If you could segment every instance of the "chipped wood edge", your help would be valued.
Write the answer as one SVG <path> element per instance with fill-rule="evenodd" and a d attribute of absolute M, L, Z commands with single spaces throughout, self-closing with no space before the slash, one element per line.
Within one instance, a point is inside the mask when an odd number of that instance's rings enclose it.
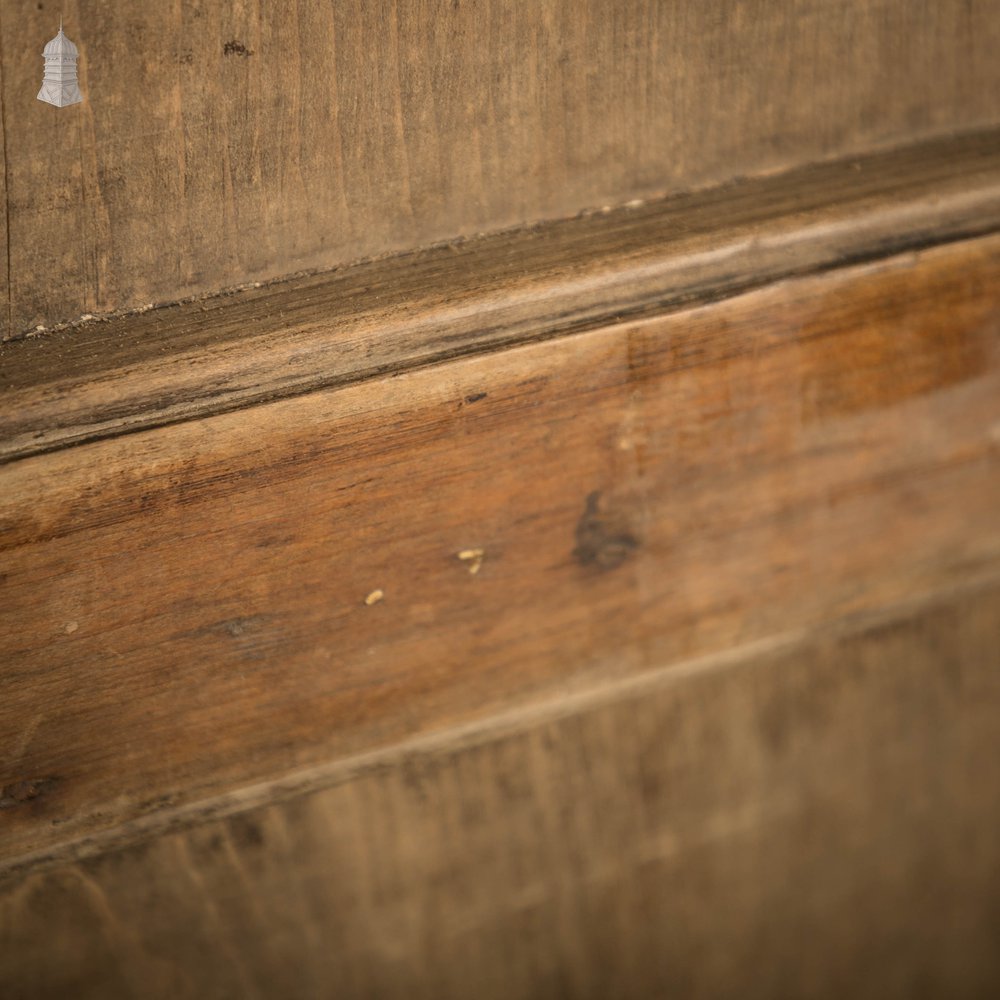
<path fill-rule="evenodd" d="M 829 163 L 679 197 L 447 244 L 230 294 L 77 325 L 61 332 L 0 344 L 0 388 L 7 404 L 0 418 L 0 462 L 340 386 L 463 357 L 585 331 L 611 322 L 660 314 L 732 296 L 770 283 L 1000 230 L 1000 129 L 867 157 Z"/>

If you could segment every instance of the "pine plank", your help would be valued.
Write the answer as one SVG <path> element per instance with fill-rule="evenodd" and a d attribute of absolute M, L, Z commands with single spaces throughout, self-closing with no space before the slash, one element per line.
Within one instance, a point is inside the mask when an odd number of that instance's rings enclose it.
<path fill-rule="evenodd" d="M 277 9 L 258 0 L 236 4 L 215 0 L 123 5 L 115 0 L 66 0 L 60 10 L 79 51 L 84 104 L 60 110 L 37 101 L 43 44 L 56 33 L 59 10 L 32 0 L 3 0 L 3 98 L 8 156 L 11 257 L 11 315 L 1 337 L 91 314 L 132 308 L 470 235 L 647 198 L 1000 124 L 995 94 L 1000 90 L 1000 1 L 843 0 L 837 4 L 792 0 L 704 0 L 693 5 L 641 0 L 547 0 L 543 3 L 475 0 L 294 0 Z"/>
<path fill-rule="evenodd" d="M 0 661 L 5 665 L 0 731 L 4 732 L 2 852 L 10 859 L 240 787 L 581 687 L 897 603 L 996 571 L 1000 550 L 1000 237 L 992 235 L 777 284 L 724 301 L 418 369 L 27 458 L 0 467 Z"/>
<path fill-rule="evenodd" d="M 632 317 L 660 314 L 780 280 L 1000 229 L 1000 130 L 819 166 L 635 207 L 429 248 L 314 276 L 81 325 L 0 346 L 0 461 L 331 387 L 336 387 L 465 356 L 566 335 Z"/>
<path fill-rule="evenodd" d="M 327 776 L 326 785 L 216 817 L 192 815 L 185 824 L 19 874 L 0 883 L 0 982 L 18 1000 L 113 998 L 333 997 L 468 998 L 826 997 L 830 998 L 990 997 L 1000 989 L 996 920 L 1000 894 L 1000 668 L 1000 586 L 995 583 L 752 653 L 733 653 L 551 702 L 535 713 L 393 751 Z"/>

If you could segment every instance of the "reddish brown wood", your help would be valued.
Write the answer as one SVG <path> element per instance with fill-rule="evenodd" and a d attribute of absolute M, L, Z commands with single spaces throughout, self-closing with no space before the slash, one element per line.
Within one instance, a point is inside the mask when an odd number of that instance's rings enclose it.
<path fill-rule="evenodd" d="M 0 469 L 2 512 L 0 653 L 5 669 L 0 731 L 7 732 L 0 783 L 17 804 L 0 812 L 9 859 L 158 811 L 561 692 L 904 600 L 996 570 L 1000 553 L 1000 237 L 990 237 L 784 284 L 674 315 L 615 326 L 16 461 Z M 462 552 L 482 549 L 480 572 L 472 575 Z M 17 797 L 25 782 L 40 782 L 38 795 Z"/>

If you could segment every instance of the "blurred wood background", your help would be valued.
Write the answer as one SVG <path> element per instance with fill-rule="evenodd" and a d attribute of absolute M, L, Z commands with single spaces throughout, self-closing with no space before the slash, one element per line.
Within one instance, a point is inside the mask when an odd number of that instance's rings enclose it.
<path fill-rule="evenodd" d="M 83 104 L 61 110 L 34 100 L 59 11 L 49 3 L 0 0 L 0 100 L 5 266 L 0 375 L 0 992 L 3 997 L 985 997 L 1000 989 L 1000 270 L 1000 1 L 473 1 L 65 3 L 65 31 L 79 47 Z"/>

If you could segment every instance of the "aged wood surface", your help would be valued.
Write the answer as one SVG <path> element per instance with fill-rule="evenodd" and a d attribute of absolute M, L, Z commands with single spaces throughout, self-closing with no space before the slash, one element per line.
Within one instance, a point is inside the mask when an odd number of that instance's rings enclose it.
<path fill-rule="evenodd" d="M 23 459 L 0 468 L 0 598 L 2 853 L 11 859 L 240 786 L 579 687 L 896 602 L 996 570 L 1000 557 L 1000 241 L 996 235 L 784 283 L 722 302 Z"/>
<path fill-rule="evenodd" d="M 371 998 L 732 997 L 982 998 L 1000 993 L 1000 838 L 1000 583 L 860 627 L 828 633 L 771 652 L 702 662 L 686 672 L 666 671 L 553 705 L 504 729 L 389 753 L 313 792 L 0 882 L 0 981 L 10 998 Z"/>
<path fill-rule="evenodd" d="M 462 355 L 545 338 L 726 295 L 782 278 L 1000 228 L 1000 131 L 797 171 L 620 211 L 466 241 L 262 288 L 86 325 L 0 346 L 0 461 L 85 441 L 377 376 Z"/>
<path fill-rule="evenodd" d="M 1000 123 L 1000 0 L 839 0 L 701 0 L 697 3 L 627 0 L 296 0 L 275 8 L 258 0 L 124 4 L 115 0 L 67 0 L 59 6 L 34 0 L 1 0 L 0 61 L 10 228 L 10 314 L 1 334 L 314 268 L 635 199 Z M 79 50 L 84 104 L 59 110 L 35 100 L 42 72 L 41 48 L 56 30 L 60 11 Z"/>
<path fill-rule="evenodd" d="M 9 201 L 7 195 L 7 138 L 6 117 L 3 101 L 3 75 L 2 44 L 3 28 L 0 20 L 0 200 L 2 207 L 0 214 L 0 254 L 4 255 L 0 268 L 0 343 L 8 336 L 13 328 L 13 312 L 10 291 L 10 251 L 8 222 L 9 210 Z"/>

